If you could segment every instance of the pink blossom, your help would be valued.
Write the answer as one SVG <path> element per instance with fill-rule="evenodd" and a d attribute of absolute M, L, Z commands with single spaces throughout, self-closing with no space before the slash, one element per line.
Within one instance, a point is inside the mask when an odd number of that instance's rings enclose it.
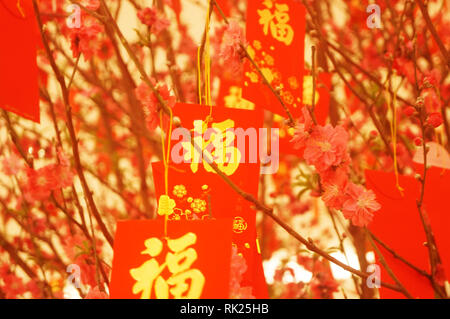
<path fill-rule="evenodd" d="M 70 166 L 60 165 L 55 165 L 54 168 L 55 169 L 54 173 L 57 179 L 56 180 L 56 184 L 52 187 L 55 189 L 63 188 L 68 187 L 72 185 L 75 174 L 71 168 Z"/>
<path fill-rule="evenodd" d="M 240 44 L 245 42 L 244 35 L 242 30 L 237 22 L 232 19 L 225 30 L 222 41 L 222 45 L 220 50 L 219 55 L 224 61 L 225 65 L 229 65 L 233 72 L 236 73 L 239 71 L 241 64 L 241 49 Z"/>
<path fill-rule="evenodd" d="M 416 146 L 420 146 L 424 143 L 423 142 L 421 137 L 415 137 L 414 139 L 414 143 Z"/>
<path fill-rule="evenodd" d="M 11 156 L 2 158 L 2 170 L 5 174 L 10 176 L 17 175 L 17 174 L 23 167 L 23 162 L 19 156 L 18 156 L 14 153 L 12 153 Z"/>
<path fill-rule="evenodd" d="M 50 195 L 52 191 L 62 188 L 68 187 L 72 185 L 75 174 L 70 166 L 70 162 L 66 156 L 62 152 L 58 151 L 58 155 L 60 162 L 59 164 L 51 164 L 38 169 L 26 168 L 27 180 L 24 189 L 25 197 L 27 201 L 32 202 L 47 199 Z"/>
<path fill-rule="evenodd" d="M 93 288 L 90 288 L 88 293 L 87 294 L 84 299 L 109 299 L 109 296 L 104 292 L 100 291 L 99 287 L 97 286 Z"/>
<path fill-rule="evenodd" d="M 345 218 L 352 220 L 353 225 L 363 227 L 368 225 L 371 221 L 373 217 L 373 212 L 379 210 L 382 206 L 376 201 L 376 197 L 372 190 L 366 190 L 363 186 L 354 184 L 350 182 L 347 187 L 347 200 L 344 202 L 342 211 Z"/>
<path fill-rule="evenodd" d="M 241 283 L 242 281 L 243 275 L 247 270 L 247 265 L 245 260 L 243 256 L 242 256 L 237 253 L 237 249 L 234 245 L 232 249 L 230 279 L 230 299 L 252 299 L 256 298 L 252 294 L 252 287 L 241 287 Z"/>
<path fill-rule="evenodd" d="M 336 126 L 334 129 L 329 123 L 325 126 L 319 126 L 315 127 L 310 137 L 307 141 L 304 153 L 304 157 L 307 163 L 316 167 L 317 171 L 322 172 L 333 166 L 337 166 L 343 162 L 348 160 L 347 146 L 348 134 L 342 126 Z"/>
<path fill-rule="evenodd" d="M 26 285 L 26 291 L 29 291 L 34 299 L 42 299 L 42 294 L 40 289 L 36 281 L 37 280 L 30 280 Z"/>
<path fill-rule="evenodd" d="M 321 176 L 323 184 L 323 190 L 322 199 L 327 206 L 331 208 L 337 209 L 341 209 L 345 199 L 345 190 L 347 186 L 348 180 L 348 166 L 343 166 L 345 167 L 340 167 L 336 170 L 330 169 L 322 174 Z"/>
<path fill-rule="evenodd" d="M 98 50 L 96 52 L 97 56 L 101 59 L 103 60 L 107 60 L 111 58 L 114 54 L 114 49 L 112 43 L 110 39 L 104 38 L 106 39 L 101 40 L 99 44 Z"/>
<path fill-rule="evenodd" d="M 403 111 L 406 116 L 410 116 L 414 114 L 416 110 L 415 109 L 414 107 L 410 106 L 408 107 L 406 107 Z"/>
<path fill-rule="evenodd" d="M 436 69 L 431 70 L 433 71 L 429 71 L 425 72 L 425 74 L 422 80 L 422 85 L 428 85 L 435 86 L 435 87 L 439 85 L 441 79 L 441 75 L 439 71 Z"/>
<path fill-rule="evenodd" d="M 443 122 L 442 116 L 439 112 L 435 112 L 430 114 L 429 115 L 427 119 L 427 124 L 435 128 L 439 127 Z"/>
<path fill-rule="evenodd" d="M 148 126 L 150 130 L 154 130 L 160 123 L 159 114 L 160 104 L 156 96 L 148 85 L 142 82 L 136 89 L 136 95 L 140 102 L 142 103 L 144 112 L 146 117 L 147 126 Z M 168 87 L 164 84 L 156 85 L 156 81 L 152 79 L 152 84 L 157 88 L 158 92 L 169 108 L 173 108 L 176 102 L 176 97 L 172 95 Z"/>
<path fill-rule="evenodd" d="M 97 37 L 99 33 L 103 32 L 103 28 L 100 24 L 95 21 L 90 21 L 89 19 L 90 23 L 83 24 L 80 28 L 75 28 L 71 29 L 70 34 L 71 48 L 74 58 L 76 58 L 82 53 L 84 56 L 84 60 L 88 61 L 98 49 Z"/>
<path fill-rule="evenodd" d="M 141 22 L 146 25 L 150 28 L 151 32 L 157 35 L 163 30 L 169 27 L 170 25 L 170 21 L 157 12 L 157 10 L 153 8 L 147 7 L 147 8 L 140 10 L 137 14 L 138 17 Z"/>
<path fill-rule="evenodd" d="M 26 289 L 22 279 L 14 273 L 10 271 L 10 266 L 3 264 L 0 268 L 0 278 L 3 283 L 2 290 L 4 293 L 6 299 L 16 299 L 21 295 L 26 292 Z"/>
<path fill-rule="evenodd" d="M 27 168 L 27 184 L 25 188 L 25 198 L 30 202 L 32 202 L 47 199 L 50 195 L 53 187 L 57 182 L 55 178 L 53 167 L 49 165 L 41 168 L 37 170 L 29 168 Z"/>

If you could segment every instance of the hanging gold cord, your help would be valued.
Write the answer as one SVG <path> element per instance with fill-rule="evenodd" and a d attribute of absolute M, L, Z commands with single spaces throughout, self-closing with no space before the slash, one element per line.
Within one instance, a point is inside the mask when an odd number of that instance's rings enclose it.
<path fill-rule="evenodd" d="M 201 69 L 200 52 L 200 48 L 202 47 L 198 47 L 197 54 L 197 74 L 198 74 L 197 78 L 198 84 L 197 82 L 198 90 L 198 97 L 199 103 L 201 106 L 202 102 L 201 84 Z"/>
<path fill-rule="evenodd" d="M 173 114 L 171 109 L 169 107 L 169 112 L 170 118 L 168 134 L 167 145 L 167 150 L 165 144 L 163 120 L 163 109 L 160 110 L 160 117 L 161 137 L 161 141 L 163 157 L 164 171 L 165 194 L 168 196 L 168 173 L 170 154 L 171 139 L 173 119 Z M 166 213 L 164 216 L 164 236 L 167 237 L 167 228 L 168 216 Z"/>
<path fill-rule="evenodd" d="M 206 105 L 209 105 L 210 111 L 209 115 L 206 120 L 207 125 L 210 120 L 211 120 L 212 114 L 211 88 L 211 72 L 210 68 L 211 64 L 210 51 L 210 38 L 209 34 L 210 24 L 210 16 L 211 4 L 211 0 L 207 0 L 208 2 L 208 8 L 206 16 L 205 47 L 205 91 Z"/>
<path fill-rule="evenodd" d="M 210 1 L 208 0 L 208 8 L 206 16 L 205 33 L 205 94 L 206 104 L 211 106 L 210 78 L 210 39 L 209 35 L 210 19 L 209 10 L 210 12 Z"/>

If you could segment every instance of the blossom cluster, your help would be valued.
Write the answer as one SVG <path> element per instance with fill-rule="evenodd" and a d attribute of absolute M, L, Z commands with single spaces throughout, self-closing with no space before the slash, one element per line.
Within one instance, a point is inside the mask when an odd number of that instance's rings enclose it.
<path fill-rule="evenodd" d="M 341 210 L 346 218 L 350 220 L 356 226 L 367 226 L 373 217 L 373 213 L 381 208 L 378 202 L 376 202 L 375 195 L 372 190 L 367 190 L 361 185 L 357 185 L 349 180 L 350 160 L 350 156 L 348 152 L 348 134 L 343 126 L 339 125 L 335 127 L 329 124 L 323 126 L 314 124 L 308 106 L 304 106 L 302 110 L 302 116 L 299 120 L 292 141 L 297 149 L 301 149 L 305 160 L 307 164 L 314 166 L 320 177 L 320 187 L 322 191 L 321 197 L 327 206 L 332 209 Z"/>

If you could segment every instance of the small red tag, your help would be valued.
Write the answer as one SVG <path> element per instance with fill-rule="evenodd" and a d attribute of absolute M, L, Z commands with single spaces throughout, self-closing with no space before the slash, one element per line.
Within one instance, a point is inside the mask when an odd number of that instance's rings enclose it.
<path fill-rule="evenodd" d="M 248 45 L 247 50 L 273 88 L 278 91 L 284 103 L 295 118 L 299 115 L 302 104 L 302 88 L 304 69 L 304 44 L 306 21 L 306 8 L 298 2 L 282 0 L 278 1 L 269 1 L 255 0 L 248 1 L 247 16 L 247 39 Z M 262 78 L 250 61 L 247 60 L 244 65 L 244 76 L 243 97 L 261 107 L 286 117 L 286 112 L 271 90 L 262 83 Z"/>
<path fill-rule="evenodd" d="M 150 220 L 148 221 L 132 221 L 118 222 L 114 246 L 114 255 L 110 288 L 111 298 L 118 299 L 173 299 L 177 298 L 200 299 L 228 299 L 230 290 L 229 284 L 230 274 L 231 250 L 231 220 L 213 220 L 168 222 L 167 239 L 164 235 L 164 220 Z"/>
<path fill-rule="evenodd" d="M 0 2 L 0 42 L 4 44 L 4 48 L 0 52 L 0 108 L 13 112 L 23 117 L 39 123 L 40 122 L 39 103 L 38 76 L 38 71 L 36 58 L 38 38 L 34 12 L 30 1 L 21 1 L 20 4 L 21 11 L 17 5 L 17 0 L 5 0 Z"/>

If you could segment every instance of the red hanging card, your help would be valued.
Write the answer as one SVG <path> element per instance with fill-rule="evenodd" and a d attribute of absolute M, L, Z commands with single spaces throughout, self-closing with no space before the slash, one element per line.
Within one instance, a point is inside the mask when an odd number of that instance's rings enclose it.
<path fill-rule="evenodd" d="M 450 281 L 450 250 L 447 248 L 450 247 L 450 236 L 448 231 L 448 227 L 450 224 L 450 205 L 448 201 L 450 186 L 450 170 L 434 167 L 429 167 L 427 174 L 426 186 L 424 198 L 424 206 L 429 216 L 431 225 L 442 261 L 446 278 L 446 279 Z M 421 174 L 423 173 L 423 165 L 417 165 L 417 172 Z"/>
<path fill-rule="evenodd" d="M 172 143 L 171 160 L 169 171 L 169 196 L 174 196 L 175 186 L 183 187 L 190 195 L 185 197 L 201 198 L 211 200 L 212 210 L 216 218 L 234 218 L 236 211 L 246 215 L 242 217 L 248 222 L 255 223 L 255 216 L 253 210 L 250 214 L 245 210 L 250 204 L 238 195 L 223 180 L 205 161 L 193 157 L 194 152 L 191 148 L 191 142 L 192 134 L 196 145 L 204 147 L 211 137 L 203 132 L 206 118 L 211 114 L 209 126 L 221 125 L 226 122 L 226 129 L 223 133 L 228 141 L 227 145 L 230 149 L 223 153 L 240 153 L 240 160 L 232 158 L 228 164 L 226 160 L 215 164 L 230 178 L 230 180 L 242 189 L 256 197 L 258 193 L 259 175 L 259 156 L 253 156 L 259 154 L 249 154 L 259 150 L 259 145 L 258 131 L 255 132 L 255 139 L 245 138 L 245 144 L 237 148 L 238 140 L 237 134 L 229 134 L 229 128 L 246 130 L 262 126 L 262 112 L 215 107 L 211 110 L 208 106 L 184 104 L 177 104 L 174 108 L 174 116 L 179 118 L 183 127 L 189 131 L 189 140 L 184 142 L 182 137 L 177 137 L 174 130 Z M 159 163 L 153 163 L 155 186 L 158 196 L 163 194 L 163 165 Z M 174 159 L 184 151 L 190 151 L 184 156 L 178 156 L 179 163 Z M 250 163 L 252 157 L 255 163 Z M 207 211 L 201 215 L 208 215 Z M 251 145 L 256 146 L 256 151 Z"/>
<path fill-rule="evenodd" d="M 231 119 L 235 122 L 234 127 L 247 129 L 252 127 L 257 129 L 263 125 L 263 112 L 260 110 L 253 111 L 236 109 L 230 109 L 223 106 L 212 106 L 211 116 L 213 121 L 211 122 L 219 122 Z M 210 113 L 210 107 L 205 105 L 178 103 L 174 107 L 173 112 L 174 116 L 179 117 L 181 121 L 182 126 L 188 129 L 194 129 L 193 121 L 197 120 L 205 120 Z"/>
<path fill-rule="evenodd" d="M 306 10 L 299 2 L 284 0 L 255 0 L 248 2 L 246 26 L 247 26 L 246 36 L 248 44 L 247 50 L 273 88 L 278 89 L 282 99 L 294 117 L 299 116 L 302 103 L 302 88 L 304 65 L 304 42 L 306 19 Z M 244 66 L 244 84 L 243 97 L 261 107 L 265 108 L 277 114 L 286 116 L 285 110 L 270 89 L 262 83 L 262 78 L 252 64 L 247 60 Z"/>
<path fill-rule="evenodd" d="M 114 246 L 114 254 L 110 290 L 111 298 L 130 299 L 164 299 L 183 298 L 194 299 L 229 298 L 229 288 L 231 253 L 231 220 L 180 221 L 168 223 L 168 240 L 164 234 L 164 220 L 153 220 L 151 221 L 134 221 L 118 222 Z"/>
<path fill-rule="evenodd" d="M 168 188 L 170 198 L 174 200 L 174 206 L 173 213 L 169 217 L 174 220 L 199 218 L 203 219 L 212 218 L 233 218 L 233 242 L 247 261 L 248 270 L 244 275 L 244 281 L 252 286 L 255 276 L 253 272 L 257 270 L 262 274 L 262 264 L 253 265 L 257 252 L 255 222 L 256 212 L 252 209 L 251 204 L 236 193 L 232 188 L 225 184 L 223 180 L 208 164 L 197 157 L 198 150 L 193 150 L 191 144 L 191 137 L 201 147 L 209 153 L 214 155 L 214 161 L 220 170 L 226 174 L 237 186 L 256 197 L 258 193 L 260 166 L 260 129 L 263 123 L 263 115 L 261 110 L 253 111 L 225 108 L 223 107 L 187 104 L 177 104 L 173 111 L 175 122 L 179 121 L 184 130 L 180 136 L 175 130 L 172 135 L 171 153 L 169 169 Z M 164 169 L 162 163 L 152 164 L 157 199 L 165 193 L 164 184 Z M 227 156 L 225 161 L 215 161 L 221 158 L 216 152 L 225 141 L 224 152 Z M 255 294 L 260 298 L 267 297 L 263 289 L 255 289 Z M 218 129 L 214 136 L 207 133 L 207 129 L 212 127 Z M 220 141 L 213 148 L 207 149 L 211 140 Z M 244 136 L 246 132 L 253 132 L 252 137 Z M 265 281 L 263 277 L 259 275 L 258 279 Z M 245 144 L 239 144 L 239 140 Z"/>
<path fill-rule="evenodd" d="M 195 173 L 193 173 L 188 163 L 182 163 L 178 164 L 170 164 L 169 169 L 168 187 L 169 197 L 175 200 L 176 206 L 179 210 L 174 211 L 172 219 L 177 220 L 205 219 L 210 217 L 209 206 L 211 206 L 211 213 L 214 218 L 234 218 L 238 216 L 242 218 L 245 224 L 250 223 L 255 225 L 255 212 L 249 208 L 250 203 L 237 194 L 231 187 L 227 185 L 219 175 L 206 171 L 201 165 Z M 259 164 L 240 164 L 241 169 L 231 176 L 230 180 L 242 189 L 253 196 L 257 196 L 259 179 Z M 164 167 L 162 162 L 154 162 L 152 166 L 156 197 L 163 195 L 165 191 L 164 182 Z"/>
<path fill-rule="evenodd" d="M 260 147 L 260 139 L 262 135 L 259 129 L 263 127 L 263 115 L 261 110 L 257 111 L 241 110 L 215 106 L 211 107 L 203 105 L 187 104 L 180 103 L 175 105 L 173 112 L 175 118 L 179 119 L 185 131 L 174 131 L 171 150 L 171 161 L 176 163 L 191 162 L 191 171 L 196 172 L 201 165 L 211 172 L 216 172 L 201 158 L 213 160 L 224 173 L 229 176 L 240 173 L 241 163 L 259 163 L 262 151 Z M 193 148 L 188 133 L 193 135 L 193 139 L 198 147 Z M 199 149 L 200 145 L 206 150 L 202 153 Z M 222 155 L 218 155 L 222 151 Z"/>
<path fill-rule="evenodd" d="M 370 228 L 375 235 L 400 255 L 416 266 L 429 272 L 430 268 L 427 248 L 423 244 L 426 238 L 415 201 L 420 197 L 420 184 L 415 178 L 408 176 L 399 176 L 399 183 L 403 189 L 403 196 L 395 185 L 395 174 L 376 171 L 366 171 L 366 187 L 373 190 L 382 208 L 376 213 Z M 431 226 L 434 232 L 437 245 L 441 254 L 443 265 L 447 273 L 449 272 L 450 256 L 445 247 L 449 247 L 450 239 L 446 225 L 450 224 L 450 217 L 445 212 L 449 210 L 445 195 L 450 186 L 450 180 L 448 171 L 442 176 L 430 169 L 427 179 L 426 190 L 424 200 L 424 207 L 430 218 Z M 433 298 L 434 294 L 429 280 L 397 259 L 395 259 L 389 251 L 378 245 L 388 264 L 402 283 L 414 297 L 425 298 Z M 380 293 L 382 298 L 405 298 L 402 294 L 382 287 Z M 381 277 L 383 281 L 394 283 L 384 268 L 380 264 L 381 272 Z"/>
<path fill-rule="evenodd" d="M 256 212 L 252 207 L 251 203 L 241 197 L 216 174 L 206 171 L 202 166 L 195 174 L 191 170 L 189 164 L 182 163 L 169 165 L 168 192 L 170 198 L 174 200 L 173 211 L 168 218 L 172 221 L 182 221 L 199 219 L 203 220 L 228 218 L 233 220 L 232 231 L 233 229 L 232 239 L 233 243 L 246 260 L 248 268 L 244 274 L 242 286 L 249 286 L 253 287 L 253 293 L 256 298 L 267 298 L 267 288 L 263 274 L 262 263 L 259 258 L 260 254 L 259 245 L 256 234 Z M 258 188 L 259 164 L 242 164 L 242 170 L 230 177 L 235 184 L 253 196 L 257 196 Z M 165 193 L 164 180 L 164 167 L 162 162 L 155 162 L 152 166 L 156 199 Z M 164 219 L 164 215 L 158 215 L 158 219 Z"/>
<path fill-rule="evenodd" d="M 39 123 L 40 119 L 39 107 L 38 82 L 38 71 L 36 58 L 37 44 L 37 30 L 34 12 L 30 1 L 20 1 L 18 6 L 18 0 L 2 0 L 0 3 L 0 42 L 3 43 L 3 47 L 0 51 L 0 108 L 13 112 L 28 119 Z"/>

